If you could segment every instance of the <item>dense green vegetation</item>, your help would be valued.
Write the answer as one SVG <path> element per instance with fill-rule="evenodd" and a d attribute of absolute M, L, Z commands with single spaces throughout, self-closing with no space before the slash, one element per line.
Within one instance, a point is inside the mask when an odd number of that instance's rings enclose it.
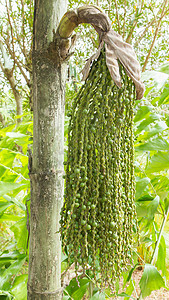
<path fill-rule="evenodd" d="M 117 4 L 121 9 L 120 15 L 115 7 L 116 1 L 106 1 L 100 6 L 108 11 L 115 29 L 123 33 L 125 39 L 132 40 L 141 63 L 147 69 L 142 75 L 146 88 L 144 99 L 136 101 L 134 109 L 135 158 L 136 194 L 135 199 L 140 230 L 140 245 L 133 248 L 132 252 L 134 259 L 127 273 L 122 274 L 124 279 L 124 293 L 119 294 L 126 299 L 135 289 L 135 284 L 132 278 L 133 271 L 141 265 L 144 270 L 140 283 L 141 292 L 143 297 L 150 295 L 151 291 L 165 286 L 169 275 L 169 237 L 168 230 L 169 226 L 167 221 L 169 206 L 169 118 L 168 114 L 169 94 L 169 63 L 167 57 L 168 38 L 166 30 L 169 25 L 166 17 L 168 13 L 167 2 L 159 3 L 155 1 L 137 5 L 132 1 L 126 1 L 126 6 L 131 8 L 127 10 L 120 0 Z M 0 129 L 0 224 L 1 234 L 0 261 L 0 299 L 9 299 L 26 300 L 27 279 L 29 244 L 29 220 L 30 190 L 28 162 L 29 152 L 32 148 L 33 138 L 33 129 L 31 106 L 31 64 L 30 60 L 31 46 L 32 14 L 32 2 L 27 0 L 21 3 L 18 0 L 12 9 L 12 1 L 9 1 L 8 12 L 4 17 L 2 12 L 3 23 L 1 29 L 2 38 L 0 43 L 1 53 L 1 75 L 2 79 L 1 88 Z M 79 78 L 79 68 L 85 60 L 80 46 L 86 43 L 90 46 L 84 55 L 88 55 L 98 43 L 94 31 L 87 25 L 81 37 L 81 42 L 77 42 L 77 50 L 69 65 L 69 78 L 66 89 L 65 147 L 65 158 L 67 154 L 68 123 L 69 117 L 67 113 L 71 107 L 72 100 L 81 85 Z M 111 292 L 108 288 L 100 294 L 98 287 L 93 287 L 91 292 L 92 279 L 88 271 L 82 279 L 79 271 L 79 287 L 74 277 L 65 289 L 64 299 L 82 299 L 85 293 L 91 299 L 107 299 L 111 296 Z M 67 256 L 63 254 L 62 261 L 62 267 L 63 277 L 69 267 L 73 267 L 74 260 L 68 261 Z M 145 58 L 148 54 L 155 37 L 157 42 L 150 52 L 150 58 L 145 66 Z M 82 5 L 83 1 L 71 1 L 70 7 Z M 18 109 L 19 105 L 20 100 L 22 111 Z M 143 36 L 138 32 L 141 27 Z M 119 287 L 117 283 L 116 288 L 117 295 Z M 97 0 L 88 2 L 96 4 Z M 125 22 L 121 17 L 125 14 Z M 129 284 L 125 291 L 125 283 Z M 5 33 L 8 32 L 9 40 Z M 19 101 L 16 95 L 20 96 Z M 20 27 L 20 31 L 15 30 Z M 13 81 L 9 81 L 12 76 Z"/>

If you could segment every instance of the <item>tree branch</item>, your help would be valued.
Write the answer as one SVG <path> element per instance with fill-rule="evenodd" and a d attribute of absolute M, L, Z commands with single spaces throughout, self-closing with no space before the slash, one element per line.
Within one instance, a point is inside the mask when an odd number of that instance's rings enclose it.
<path fill-rule="evenodd" d="M 23 51 L 26 55 L 25 41 L 25 23 L 24 18 L 25 20 L 24 15 L 24 5 L 23 0 L 21 0 L 22 10 L 21 9 L 22 15 L 22 43 Z"/>
<path fill-rule="evenodd" d="M 12 90 L 16 103 L 17 112 L 17 116 L 23 115 L 22 114 L 22 97 L 18 90 L 17 91 L 16 84 L 14 76 L 13 71 L 14 70 L 4 69 L 4 73 L 7 79 L 8 80 Z M 20 123 L 22 119 L 20 118 L 18 118 L 17 121 L 17 123 Z"/>
<path fill-rule="evenodd" d="M 14 76 L 14 70 L 12 67 L 11 69 L 7 68 L 4 67 L 1 61 L 0 62 L 0 66 L 4 75 L 8 81 L 12 90 L 16 103 L 17 116 L 18 115 L 22 115 L 22 97 L 18 90 L 17 91 L 16 84 Z M 21 122 L 21 118 L 18 118 L 17 121 L 17 123 Z M 2 48 L 1 47 L 2 57 L 4 54 L 2 50 Z"/>
<path fill-rule="evenodd" d="M 143 38 L 148 30 L 150 26 L 152 26 L 156 20 L 155 18 L 153 19 L 148 23 L 143 32 L 134 45 L 134 47 L 137 47 L 140 42 Z"/>
<path fill-rule="evenodd" d="M 131 41 L 132 36 L 135 28 L 136 28 L 139 18 L 139 16 L 141 13 L 143 5 L 143 0 L 141 3 L 140 9 L 138 8 L 136 8 L 135 18 L 133 23 L 132 28 L 131 28 L 126 40 L 127 43 L 130 43 Z"/>
<path fill-rule="evenodd" d="M 118 9 L 117 0 L 114 0 L 115 4 L 116 11 L 116 15 L 118 26 L 118 32 L 121 36 L 121 31 L 119 18 Z"/>
<path fill-rule="evenodd" d="M 15 51 L 14 42 L 13 31 L 13 27 L 11 21 L 9 10 L 7 0 L 5 0 L 6 2 L 6 7 L 8 20 L 10 27 L 11 34 L 12 44 L 12 57 L 14 61 L 13 70 L 15 66 Z"/>
<path fill-rule="evenodd" d="M 5 125 L 5 121 L 1 112 L 0 113 L 0 123 L 1 121 L 3 128 Z"/>
<path fill-rule="evenodd" d="M 125 37 L 125 33 L 126 19 L 126 12 L 127 14 L 126 8 L 126 4 L 127 6 L 126 0 L 124 2 L 124 9 L 123 22 L 123 38 Z"/>
<path fill-rule="evenodd" d="M 143 66 L 142 71 L 143 72 L 144 72 L 148 62 L 150 56 L 156 40 L 161 24 L 161 22 L 163 18 L 167 12 L 169 10 L 165 11 L 165 8 L 168 2 L 168 0 L 164 0 L 164 2 L 163 2 L 161 7 L 163 7 L 162 10 L 161 15 L 157 24 L 157 26 L 155 32 L 154 37 L 152 42 L 148 53 Z"/>
<path fill-rule="evenodd" d="M 29 88 L 30 86 L 30 80 L 27 76 L 22 67 L 20 62 L 19 62 L 18 58 L 15 57 L 15 63 L 20 70 L 20 71 L 24 78 L 28 86 Z M 9 52 L 10 55 L 12 56 L 13 53 L 10 47 L 10 44 L 8 40 L 6 39 L 5 38 L 5 43 Z"/>
<path fill-rule="evenodd" d="M 23 54 L 26 60 L 27 58 L 27 53 L 23 39 L 24 41 L 25 37 L 25 36 L 23 32 L 22 31 L 22 39 L 23 45 L 22 44 L 20 40 L 21 40 L 19 35 L 18 34 L 18 26 L 16 25 L 15 18 L 12 18 L 13 23 L 17 39 L 16 39 L 19 46 L 21 50 L 21 51 Z M 23 31 L 23 27 L 24 17 L 22 13 L 22 15 L 22 30 Z M 12 17 L 12 8 L 10 4 L 10 14 Z"/>

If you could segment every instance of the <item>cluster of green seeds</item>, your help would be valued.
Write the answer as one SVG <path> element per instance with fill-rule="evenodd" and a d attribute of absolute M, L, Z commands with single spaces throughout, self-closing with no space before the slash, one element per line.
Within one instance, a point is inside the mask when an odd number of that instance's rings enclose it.
<path fill-rule="evenodd" d="M 120 71 L 122 79 L 122 88 L 119 89 L 113 82 L 106 64 L 105 54 L 104 49 L 96 62 L 93 63 L 88 77 L 85 83 L 82 87 L 73 103 L 70 115 L 70 120 L 68 132 L 68 153 L 66 165 L 66 172 L 65 179 L 66 183 L 65 192 L 65 200 L 61 214 L 61 232 L 63 247 L 68 254 L 69 259 L 73 258 L 77 272 L 80 264 L 84 271 L 90 268 L 96 281 L 104 288 L 107 284 L 114 288 L 114 284 L 131 260 L 131 249 L 133 242 L 133 228 L 137 229 L 137 225 L 136 210 L 134 200 L 135 191 L 133 157 L 134 159 L 133 146 L 133 109 L 135 97 L 135 88 L 133 82 L 126 74 L 122 66 L 120 64 Z M 100 277 L 96 279 L 96 275 L 99 271 Z"/>

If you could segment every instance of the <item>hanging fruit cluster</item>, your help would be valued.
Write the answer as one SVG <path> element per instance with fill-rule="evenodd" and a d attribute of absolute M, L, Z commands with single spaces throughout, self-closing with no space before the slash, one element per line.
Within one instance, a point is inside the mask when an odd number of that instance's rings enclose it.
<path fill-rule="evenodd" d="M 61 233 L 63 244 L 63 248 L 67 250 L 69 258 L 73 257 L 75 262 L 76 272 L 80 264 L 84 271 L 90 267 L 96 280 L 96 269 L 99 268 L 101 276 L 97 281 L 100 282 L 102 287 L 108 284 L 114 287 L 114 283 L 131 259 L 131 249 L 133 242 L 133 228 L 137 229 L 137 225 L 136 210 L 134 200 L 135 186 L 134 188 L 133 143 L 133 109 L 135 97 L 135 88 L 133 82 L 126 74 L 122 66 L 119 66 L 122 80 L 122 88 L 119 89 L 113 82 L 106 64 L 105 52 L 102 50 L 98 60 L 93 63 L 90 73 L 85 83 L 82 87 L 73 103 L 70 115 L 70 120 L 68 132 L 68 151 L 65 180 L 66 180 L 65 199 L 61 214 Z"/>

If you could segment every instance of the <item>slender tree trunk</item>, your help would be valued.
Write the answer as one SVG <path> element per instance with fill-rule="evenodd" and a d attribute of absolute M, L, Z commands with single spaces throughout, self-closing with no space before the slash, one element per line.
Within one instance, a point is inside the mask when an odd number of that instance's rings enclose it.
<path fill-rule="evenodd" d="M 32 168 L 30 169 L 31 189 L 31 209 L 30 232 L 29 265 L 28 290 L 28 300 L 53 299 L 62 300 L 61 281 L 61 247 L 60 236 L 58 232 L 59 227 L 60 211 L 62 205 L 63 191 L 63 179 L 64 139 L 64 96 L 65 74 L 66 67 L 65 64 L 57 65 L 50 57 L 49 46 L 53 39 L 53 30 L 56 30 L 60 20 L 66 9 L 67 0 L 35 0 L 34 40 L 33 59 L 33 88 L 34 134 L 33 155 Z"/>

